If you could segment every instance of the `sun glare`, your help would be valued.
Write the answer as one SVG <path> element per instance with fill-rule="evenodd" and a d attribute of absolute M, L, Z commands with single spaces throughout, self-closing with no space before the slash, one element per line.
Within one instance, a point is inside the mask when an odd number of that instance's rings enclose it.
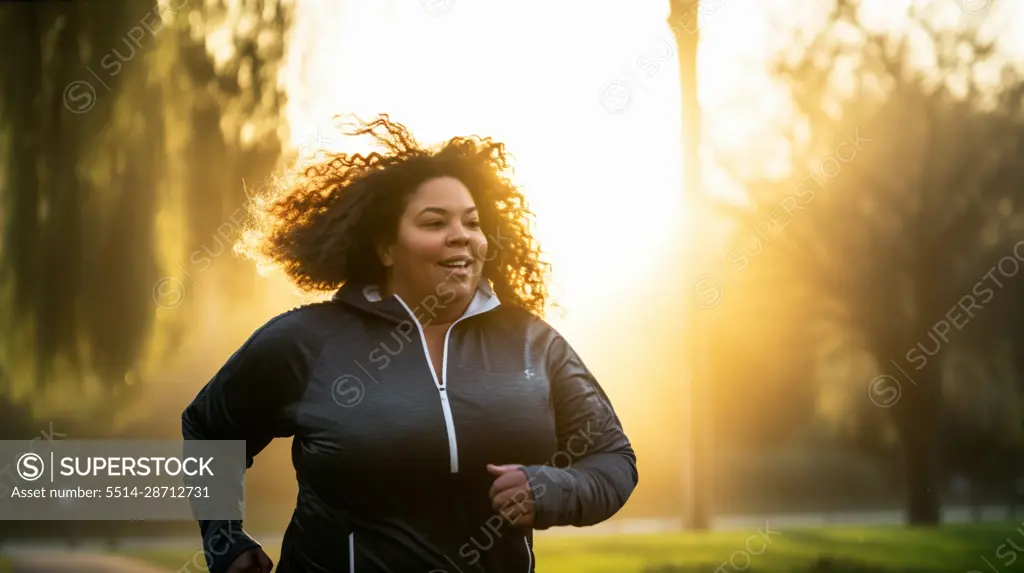
<path fill-rule="evenodd" d="M 383 111 L 410 127 L 421 141 L 432 143 L 460 134 L 488 135 L 505 142 L 514 157 L 514 179 L 521 183 L 537 219 L 536 234 L 554 267 L 553 288 L 573 325 L 583 329 L 584 317 L 597 315 L 615 297 L 653 275 L 682 215 L 677 69 L 673 52 L 649 78 L 637 67 L 636 58 L 653 49 L 675 49 L 658 44 L 672 37 L 664 23 L 668 2 L 639 3 L 625 11 L 621 3 L 572 1 L 499 3 L 464 0 L 394 0 L 375 2 L 308 1 L 299 3 L 288 82 L 293 145 L 302 152 L 319 148 L 353 151 L 360 142 L 342 141 L 330 129 L 332 116 L 341 113 L 368 117 Z M 607 84 L 632 81 L 626 100 L 607 98 Z"/>

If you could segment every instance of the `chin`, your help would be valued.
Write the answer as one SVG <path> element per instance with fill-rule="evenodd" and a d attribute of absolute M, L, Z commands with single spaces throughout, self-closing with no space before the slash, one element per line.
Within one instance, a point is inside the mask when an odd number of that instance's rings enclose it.
<path fill-rule="evenodd" d="M 435 292 L 442 301 L 471 298 L 475 293 L 483 277 L 470 275 L 466 277 L 447 276 L 447 273 L 437 277 L 437 288 Z"/>
<path fill-rule="evenodd" d="M 455 279 L 449 281 L 449 287 L 459 298 L 472 296 L 476 292 L 477 282 L 472 280 L 462 281 Z"/>

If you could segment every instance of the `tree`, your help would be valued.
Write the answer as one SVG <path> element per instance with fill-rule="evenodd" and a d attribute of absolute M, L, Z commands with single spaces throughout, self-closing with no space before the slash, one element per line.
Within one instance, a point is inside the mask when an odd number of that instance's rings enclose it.
<path fill-rule="evenodd" d="M 280 153 L 278 130 L 283 97 L 278 86 L 277 71 L 291 17 L 284 1 L 205 2 L 200 7 L 178 0 L 112 0 L 108 2 L 20 3 L 0 8 L 0 94 L 0 129 L 4 143 L 0 160 L 0 190 L 3 238 L 0 242 L 0 359 L 20 392 L 42 393 L 58 382 L 72 380 L 78 389 L 91 380 L 106 391 L 101 402 L 113 410 L 116 398 L 130 397 L 142 363 L 154 348 L 174 348 L 173 341 L 154 345 L 160 301 L 154 300 L 161 276 L 183 281 L 189 255 L 210 242 L 214 233 L 246 199 L 243 182 L 264 179 Z M 218 28 L 230 30 L 228 52 L 213 55 L 205 40 Z M 178 314 L 159 324 L 181 325 L 190 298 Z"/>
<path fill-rule="evenodd" d="M 939 522 L 939 448 L 946 345 L 979 314 L 992 299 L 980 291 L 996 285 L 984 282 L 1006 254 L 1005 243 L 1021 213 L 1021 191 L 1024 187 L 1024 131 L 1020 103 L 1024 85 L 1019 74 L 977 30 L 937 29 L 924 10 L 910 9 L 906 34 L 881 33 L 862 23 L 857 2 L 838 0 L 825 27 L 805 47 L 785 56 L 776 71 L 790 91 L 799 122 L 786 134 L 795 170 L 789 177 L 748 182 L 753 208 L 725 207 L 749 230 L 768 222 L 774 246 L 788 254 L 794 287 L 788 291 L 804 304 L 815 304 L 821 321 L 836 326 L 848 335 L 848 343 L 873 355 L 880 375 L 870 382 L 866 397 L 887 410 L 900 438 L 906 478 L 909 522 L 929 525 Z M 994 69 L 1001 73 L 999 86 L 987 85 L 984 77 Z M 932 54 L 932 66 L 915 66 L 910 58 Z"/>
<path fill-rule="evenodd" d="M 706 530 L 710 527 L 712 493 L 710 489 L 710 446 L 708 432 L 710 425 L 706 418 L 711 413 L 707 396 L 707 372 L 700 366 L 706 363 L 703 348 L 699 342 L 703 339 L 701 315 L 688 308 L 690 328 L 686 334 L 688 352 L 684 353 L 689 368 L 690 392 L 686 397 L 690 452 L 687 485 L 688 495 L 684 496 L 686 516 L 684 521 L 691 529 Z M 695 208 L 701 201 L 699 165 L 701 134 L 701 117 L 698 97 L 697 62 L 699 39 L 699 26 L 686 26 L 672 25 L 677 22 L 695 22 L 699 14 L 700 0 L 670 0 L 669 22 L 676 39 L 681 86 L 682 132 L 684 147 L 684 184 L 691 199 L 690 208 Z"/>

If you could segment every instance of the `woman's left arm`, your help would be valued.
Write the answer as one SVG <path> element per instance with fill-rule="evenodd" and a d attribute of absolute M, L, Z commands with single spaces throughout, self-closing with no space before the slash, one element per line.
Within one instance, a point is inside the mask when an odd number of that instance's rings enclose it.
<path fill-rule="evenodd" d="M 521 469 L 526 473 L 533 497 L 533 529 L 545 529 L 555 526 L 589 526 L 608 519 L 623 507 L 638 483 L 636 456 L 608 397 L 578 355 L 561 336 L 557 336 L 549 347 L 548 358 L 552 397 L 555 410 L 559 450 L 547 465 L 526 466 Z"/>

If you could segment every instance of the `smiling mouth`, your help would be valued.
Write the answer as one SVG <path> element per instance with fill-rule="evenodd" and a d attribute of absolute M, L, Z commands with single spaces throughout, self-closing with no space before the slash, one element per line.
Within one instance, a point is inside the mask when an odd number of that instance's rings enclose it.
<path fill-rule="evenodd" d="M 467 269 L 471 267 L 473 263 L 473 259 L 466 257 L 459 257 L 455 258 L 447 259 L 439 263 L 440 266 L 450 269 Z"/>

